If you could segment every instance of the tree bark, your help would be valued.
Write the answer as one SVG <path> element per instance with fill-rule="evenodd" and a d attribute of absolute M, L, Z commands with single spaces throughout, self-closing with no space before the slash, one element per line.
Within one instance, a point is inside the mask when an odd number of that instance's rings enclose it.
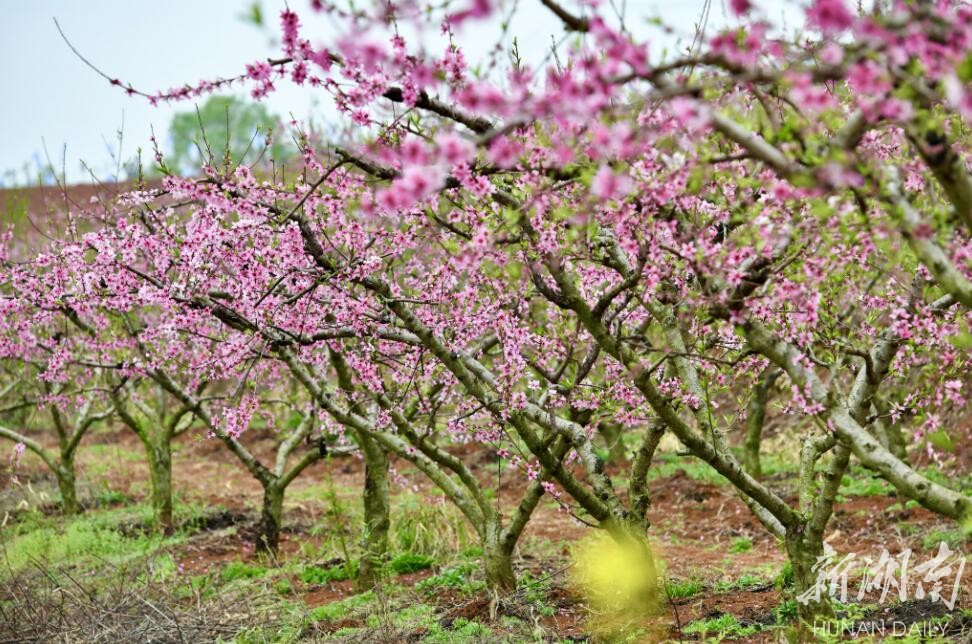
<path fill-rule="evenodd" d="M 55 473 L 61 497 L 61 507 L 63 515 L 72 516 L 77 514 L 81 511 L 77 496 L 76 481 L 73 459 L 69 459 L 66 461 L 62 460 Z"/>
<path fill-rule="evenodd" d="M 906 447 L 906 443 L 900 427 L 897 423 L 887 423 L 882 419 L 877 419 L 873 424 L 874 432 L 882 446 L 897 458 L 903 462 L 908 463 Z"/>
<path fill-rule="evenodd" d="M 487 585 L 490 590 L 499 594 L 505 594 L 513 591 L 516 586 L 516 580 L 512 565 L 512 548 L 504 544 L 498 519 L 496 523 L 485 525 L 485 535 L 483 541 L 483 562 Z"/>
<path fill-rule="evenodd" d="M 174 527 L 173 518 L 171 444 L 164 438 L 155 443 L 149 442 L 145 444 L 150 472 L 151 494 L 155 528 L 169 534 Z"/>
<path fill-rule="evenodd" d="M 794 588 L 794 599 L 814 588 L 818 572 L 812 569 L 823 554 L 823 543 L 820 535 L 815 535 L 812 530 L 789 530 L 784 540 L 785 546 L 792 569 Z M 823 588 L 819 594 L 819 600 L 811 598 L 807 604 L 797 601 L 797 612 L 801 621 L 812 624 L 815 618 L 834 616 L 834 611 L 827 588 Z"/>
<path fill-rule="evenodd" d="M 762 436 L 765 420 L 766 407 L 771 389 L 781 372 L 771 366 L 761 377 L 755 389 L 747 409 L 746 432 L 743 455 L 743 461 L 746 471 L 755 478 L 763 478 L 760 454 Z"/>
<path fill-rule="evenodd" d="M 363 496 L 364 516 L 364 532 L 362 540 L 363 553 L 361 559 L 357 584 L 360 591 L 368 590 L 379 584 L 387 548 L 388 532 L 390 524 L 389 514 L 390 510 L 388 473 L 389 463 L 387 453 L 372 439 L 361 432 L 359 438 L 365 459 L 365 483 Z"/>
<path fill-rule="evenodd" d="M 274 556 L 278 553 L 279 545 L 279 540 L 282 521 L 282 509 L 284 497 L 284 489 L 273 481 L 264 486 L 263 502 L 260 521 L 258 525 L 258 532 L 255 543 L 256 551 Z"/>

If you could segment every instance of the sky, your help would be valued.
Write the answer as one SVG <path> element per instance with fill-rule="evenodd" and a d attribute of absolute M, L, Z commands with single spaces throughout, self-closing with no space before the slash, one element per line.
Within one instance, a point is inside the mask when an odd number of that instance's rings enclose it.
<path fill-rule="evenodd" d="M 150 92 L 198 80 L 238 75 L 248 62 L 280 54 L 273 41 L 284 0 L 258 0 L 269 28 L 262 30 L 242 17 L 254 0 L 167 0 L 163 2 L 125 0 L 13 0 L 4 4 L 0 30 L 0 59 L 5 67 L 6 98 L 0 101 L 0 119 L 4 134 L 0 152 L 0 185 L 22 184 L 50 161 L 59 172 L 63 167 L 69 183 L 92 181 L 80 163 L 84 161 L 102 180 L 114 174 L 119 151 L 118 132 L 122 131 L 121 158 L 130 159 L 141 146 L 144 159 L 152 159 L 148 140 L 153 127 L 162 142 L 174 112 L 194 109 L 192 101 L 154 107 L 140 97 L 130 97 L 109 83 L 77 57 L 59 35 L 54 18 L 80 53 L 107 74 Z M 514 32 L 527 61 L 543 56 L 553 36 L 562 36 L 561 26 L 537 0 L 520 0 Z M 265 103 L 271 112 L 284 116 L 326 118 L 330 112 L 328 96 L 282 82 Z M 628 16 L 657 16 L 686 33 L 692 32 L 706 0 L 626 0 Z M 495 42 L 499 23 L 478 25 L 458 35 L 470 62 L 484 55 Z M 320 17 L 304 26 L 313 43 L 324 45 L 335 29 Z M 771 18 L 793 13 L 795 6 L 786 0 L 764 0 L 761 4 Z M 712 0 L 709 21 L 710 31 L 729 21 L 723 0 Z M 304 18 L 312 18 L 306 0 L 290 0 L 290 4 Z M 672 37 L 662 44 L 671 48 L 679 46 Z"/>

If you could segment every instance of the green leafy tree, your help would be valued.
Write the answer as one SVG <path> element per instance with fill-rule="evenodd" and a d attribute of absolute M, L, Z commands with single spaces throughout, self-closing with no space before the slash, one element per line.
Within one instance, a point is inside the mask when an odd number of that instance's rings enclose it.
<path fill-rule="evenodd" d="M 178 113 L 173 117 L 170 128 L 171 151 L 165 162 L 172 172 L 191 174 L 197 173 L 203 163 L 236 165 L 242 162 L 249 164 L 268 164 L 272 161 L 279 163 L 285 161 L 293 153 L 293 147 L 285 141 L 277 140 L 273 136 L 280 119 L 271 113 L 264 105 L 251 102 L 236 96 L 213 96 L 195 110 Z"/>

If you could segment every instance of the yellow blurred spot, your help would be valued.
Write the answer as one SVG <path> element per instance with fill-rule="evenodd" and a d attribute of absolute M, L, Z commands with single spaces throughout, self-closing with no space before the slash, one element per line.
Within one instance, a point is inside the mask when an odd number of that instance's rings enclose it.
<path fill-rule="evenodd" d="M 604 533 L 597 533 L 579 543 L 573 550 L 572 582 L 586 598 L 595 615 L 592 626 L 602 634 L 609 633 L 617 634 L 621 631 L 644 630 L 650 642 L 649 630 L 658 625 L 657 618 L 664 609 L 665 596 L 660 584 L 660 561 L 647 542 L 634 538 L 615 539 Z"/>

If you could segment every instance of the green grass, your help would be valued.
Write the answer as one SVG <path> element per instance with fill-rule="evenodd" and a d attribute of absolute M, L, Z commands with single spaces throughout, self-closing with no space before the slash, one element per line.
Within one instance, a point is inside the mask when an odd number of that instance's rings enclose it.
<path fill-rule="evenodd" d="M 737 537 L 732 540 L 728 548 L 729 553 L 742 553 L 747 552 L 752 549 L 753 545 L 752 541 L 748 538 L 744 537 Z"/>
<path fill-rule="evenodd" d="M 435 563 L 435 559 L 428 555 L 413 553 L 402 553 L 391 559 L 388 564 L 388 569 L 398 575 L 408 574 L 429 568 Z"/>
<path fill-rule="evenodd" d="M 784 475 L 797 475 L 799 466 L 799 458 L 794 458 L 794 454 L 768 452 L 760 454 L 760 463 L 763 475 L 769 477 Z"/>
<path fill-rule="evenodd" d="M 412 494 L 400 494 L 391 501 L 395 509 L 389 535 L 391 543 L 395 550 L 441 558 L 471 546 L 475 541 L 474 535 L 468 523 L 455 506 L 447 503 L 438 495 L 423 496 Z"/>
<path fill-rule="evenodd" d="M 371 591 L 367 592 L 345 598 L 341 600 L 317 607 L 310 611 L 308 618 L 311 622 L 324 621 L 333 621 L 347 617 L 359 609 L 370 608 L 375 599 L 374 593 Z"/>
<path fill-rule="evenodd" d="M 261 577 L 268 572 L 267 568 L 261 566 L 248 564 L 241 562 L 231 562 L 224 567 L 221 573 L 222 581 L 229 582 L 241 579 L 252 579 Z"/>
<path fill-rule="evenodd" d="M 791 561 L 785 561 L 775 581 L 777 587 L 782 589 L 792 587 L 794 583 L 794 577 L 792 565 Z"/>
<path fill-rule="evenodd" d="M 121 460 L 136 463 L 143 463 L 147 460 L 145 453 L 140 451 L 127 449 L 116 444 L 93 444 L 84 447 L 86 455 L 98 457 L 91 460 L 99 460 L 108 459 L 116 461 Z"/>
<path fill-rule="evenodd" d="M 144 530 L 123 530 L 119 527 L 145 525 L 152 520 L 151 508 L 143 506 L 93 512 L 73 518 L 49 517 L 33 512 L 13 526 L 5 528 L 2 535 L 5 554 L 4 572 L 9 571 L 17 572 L 35 563 L 50 567 L 68 566 L 83 568 L 105 562 L 118 564 L 151 554 L 163 546 L 181 541 L 185 535 L 180 533 L 167 537 Z"/>
<path fill-rule="evenodd" d="M 698 635 L 704 638 L 708 636 L 716 636 L 721 639 L 728 638 L 746 637 L 760 631 L 759 626 L 755 625 L 744 626 L 739 623 L 735 616 L 727 613 L 720 616 L 708 619 L 694 621 L 683 628 L 683 633 L 687 634 Z"/>
<path fill-rule="evenodd" d="M 463 618 L 458 618 L 447 627 L 442 625 L 434 607 L 423 604 L 407 606 L 398 610 L 380 611 L 373 605 L 374 597 L 370 592 L 314 609 L 309 617 L 313 621 L 333 621 L 345 618 L 366 607 L 371 609 L 364 627 L 348 627 L 336 630 L 330 636 L 335 640 L 350 639 L 354 641 L 371 641 L 376 630 L 387 626 L 398 632 L 422 632 L 421 641 L 432 644 L 460 644 L 497 641 L 491 628 L 476 621 Z"/>
<path fill-rule="evenodd" d="M 952 530 L 934 530 L 925 535 L 922 541 L 923 547 L 928 550 L 933 550 L 937 551 L 941 542 L 945 543 L 953 550 L 964 545 L 967 539 L 967 537 L 961 529 L 954 529 Z"/>
<path fill-rule="evenodd" d="M 556 608 L 549 603 L 549 594 L 551 590 L 550 578 L 546 577 L 535 578 L 530 572 L 527 572 L 517 580 L 517 587 L 525 603 L 530 604 L 537 613 L 542 616 L 553 616 L 556 612 Z"/>
<path fill-rule="evenodd" d="M 336 581 L 344 581 L 357 577 L 359 566 L 358 561 L 352 561 L 350 565 L 344 564 L 340 564 L 328 567 L 310 566 L 306 566 L 302 568 L 299 574 L 299 579 L 306 584 L 321 585 Z"/>
<path fill-rule="evenodd" d="M 964 476 L 950 476 L 939 469 L 930 467 L 921 469 L 921 474 L 930 480 L 941 485 L 960 491 L 967 495 L 972 495 L 972 473 L 965 474 Z"/>
<path fill-rule="evenodd" d="M 850 474 L 845 474 L 842 479 L 840 491 L 843 496 L 887 496 L 895 489 L 885 480 L 872 476 L 869 471 L 861 469 L 853 469 Z"/>
<path fill-rule="evenodd" d="M 285 596 L 294 593 L 294 587 L 292 583 L 289 579 L 284 578 L 278 581 L 274 585 L 274 589 L 279 595 Z"/>
<path fill-rule="evenodd" d="M 697 579 L 692 579 L 688 580 L 670 580 L 666 582 L 666 592 L 669 598 L 674 599 L 679 599 L 691 597 L 701 592 L 703 585 L 702 581 Z"/>
<path fill-rule="evenodd" d="M 762 586 L 769 582 L 764 577 L 754 574 L 744 573 L 737 579 L 730 581 L 720 581 L 716 583 L 715 588 L 716 592 L 727 592 L 737 590 L 742 590 L 753 587 Z"/>
<path fill-rule="evenodd" d="M 96 504 L 101 507 L 114 505 L 130 503 L 133 501 L 132 497 L 122 492 L 110 489 L 106 489 L 97 493 L 95 497 Z"/>
<path fill-rule="evenodd" d="M 695 458 L 667 453 L 656 454 L 648 475 L 649 480 L 654 480 L 670 477 L 682 472 L 694 480 L 719 485 L 725 484 L 726 480 L 708 464 Z"/>
<path fill-rule="evenodd" d="M 439 574 L 423 580 L 416 585 L 417 589 L 424 592 L 432 592 L 448 588 L 457 589 L 467 594 L 473 593 L 485 587 L 484 582 L 472 580 L 472 574 L 478 567 L 475 563 L 467 562 L 442 570 Z"/>

